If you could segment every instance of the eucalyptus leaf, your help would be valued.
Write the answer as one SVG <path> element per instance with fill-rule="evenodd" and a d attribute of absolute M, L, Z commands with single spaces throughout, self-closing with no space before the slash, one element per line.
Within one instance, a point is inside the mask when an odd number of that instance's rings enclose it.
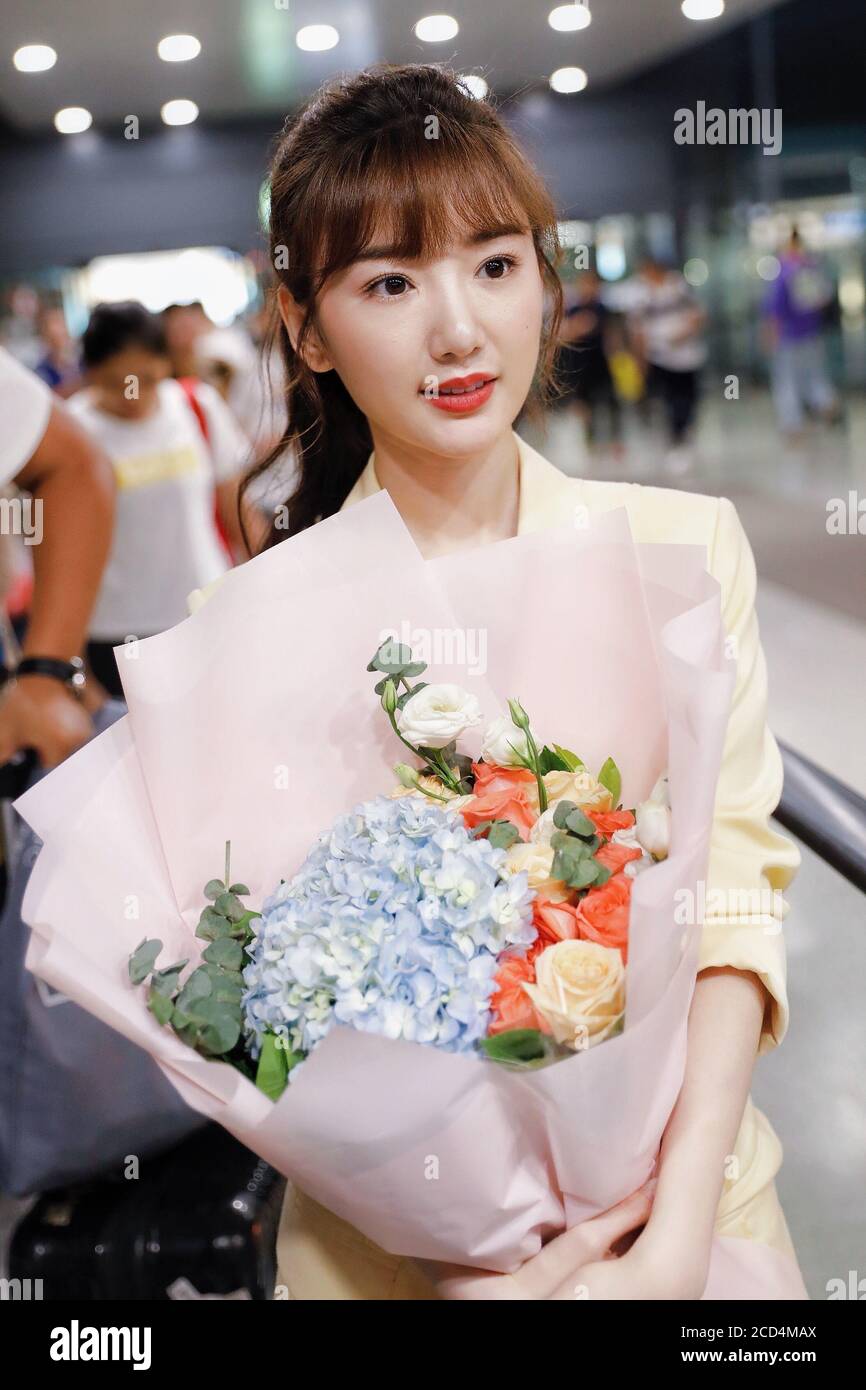
<path fill-rule="evenodd" d="M 554 810 L 553 821 L 554 825 L 559 829 L 565 829 L 568 816 L 573 810 L 577 809 L 577 803 L 567 799 L 562 799 L 557 804 Z"/>
<path fill-rule="evenodd" d="M 147 1006 L 161 1025 L 166 1025 L 172 1017 L 174 1010 L 174 1003 L 168 994 L 151 986 L 148 995 Z"/>
<path fill-rule="evenodd" d="M 220 912 L 216 910 L 212 905 L 203 910 L 195 931 L 196 937 L 211 941 L 231 933 L 233 924 Z"/>
<path fill-rule="evenodd" d="M 163 947 L 162 941 L 155 938 L 144 938 L 129 959 L 128 969 L 131 982 L 135 985 L 141 984 L 151 971 Z"/>
<path fill-rule="evenodd" d="M 216 900 L 214 906 L 217 911 L 234 923 L 238 922 L 245 912 L 244 906 L 236 896 L 230 892 L 224 892 Z"/>
<path fill-rule="evenodd" d="M 178 985 L 181 972 L 188 963 L 187 958 L 175 965 L 153 973 L 151 983 L 153 990 L 165 996 L 170 996 Z"/>
<path fill-rule="evenodd" d="M 244 951 L 241 943 L 228 937 L 215 940 L 203 953 L 203 959 L 210 964 L 220 966 L 227 970 L 238 971 L 242 965 Z"/>
<path fill-rule="evenodd" d="M 244 883 L 236 883 L 229 886 L 228 893 L 240 896 L 247 896 L 250 894 L 250 890 Z"/>
<path fill-rule="evenodd" d="M 494 847 L 508 850 L 520 837 L 517 828 L 507 820 L 493 820 L 487 838 Z"/>
<path fill-rule="evenodd" d="M 226 891 L 226 885 L 221 879 L 212 879 L 205 885 L 204 892 L 204 896 L 212 900 L 216 899 L 220 894 Z"/>
<path fill-rule="evenodd" d="M 241 1031 L 241 1016 L 225 1009 L 219 1013 L 215 1011 L 212 1017 L 200 1031 L 198 1050 L 210 1055 L 217 1056 L 231 1051 L 238 1042 Z"/>
<path fill-rule="evenodd" d="M 565 826 L 571 833 L 581 838 L 590 839 L 596 836 L 596 827 L 588 816 L 579 808 L 575 808 L 566 817 Z"/>

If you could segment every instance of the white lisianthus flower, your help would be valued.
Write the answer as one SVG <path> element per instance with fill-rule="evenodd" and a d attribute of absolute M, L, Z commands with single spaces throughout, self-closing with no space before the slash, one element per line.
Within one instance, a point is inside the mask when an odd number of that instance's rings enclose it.
<path fill-rule="evenodd" d="M 669 808 L 671 807 L 669 783 L 669 778 L 667 773 L 660 776 L 656 782 L 650 794 L 649 800 L 663 804 Z"/>
<path fill-rule="evenodd" d="M 485 732 L 480 754 L 484 760 L 504 767 L 521 766 L 515 750 L 522 754 L 525 759 L 528 755 L 528 746 L 526 732 L 514 724 L 510 718 L 501 714 L 489 724 Z"/>
<path fill-rule="evenodd" d="M 643 848 L 656 859 L 667 858 L 670 844 L 671 816 L 671 808 L 660 801 L 650 799 L 639 804 L 636 809 L 635 816 L 636 821 L 635 828 L 637 838 Z"/>
<path fill-rule="evenodd" d="M 416 746 L 441 748 L 460 736 L 466 729 L 477 725 L 482 719 L 481 708 L 476 697 L 455 684 L 429 684 L 411 697 L 402 708 L 396 711 L 395 718 L 398 730 L 407 741 Z"/>

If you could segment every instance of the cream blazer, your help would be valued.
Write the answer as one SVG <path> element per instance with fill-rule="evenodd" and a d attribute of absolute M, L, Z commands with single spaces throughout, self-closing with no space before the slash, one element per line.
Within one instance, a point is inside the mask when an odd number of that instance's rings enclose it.
<path fill-rule="evenodd" d="M 707 882 L 707 911 L 700 944 L 699 969 L 725 965 L 756 973 L 768 991 L 758 1055 L 781 1044 L 789 1018 L 782 921 L 788 910 L 782 894 L 800 863 L 799 849 L 769 823 L 782 789 L 782 762 L 777 745 L 766 723 L 767 677 L 755 610 L 756 574 L 752 551 L 733 504 L 728 499 L 630 483 L 586 480 L 566 476 L 514 433 L 519 459 L 519 534 L 563 524 L 580 503 L 592 514 L 625 505 L 635 541 L 706 545 L 709 571 L 720 583 L 724 626 L 736 641 L 737 675 L 717 792 Z M 278 1297 L 309 1299 L 429 1299 L 438 1296 L 411 1260 L 389 1254 L 289 1183 L 278 1236 Z M 773 1181 L 782 1161 L 782 1146 L 769 1121 L 748 1099 L 734 1149 L 736 1178 L 726 1179 L 715 1220 L 717 1234 L 760 1240 L 788 1254 L 795 1254 Z M 373 454 L 343 505 L 348 507 L 380 490 Z M 771 913 L 753 916 L 734 909 L 757 901 Z M 198 607 L 213 587 L 190 596 L 191 607 Z M 713 904 L 728 902 L 734 910 L 712 914 Z"/>

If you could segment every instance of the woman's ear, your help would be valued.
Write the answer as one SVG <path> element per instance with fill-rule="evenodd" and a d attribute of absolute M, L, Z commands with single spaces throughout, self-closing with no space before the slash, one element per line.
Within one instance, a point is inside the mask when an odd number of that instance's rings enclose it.
<path fill-rule="evenodd" d="M 284 284 L 280 284 L 277 291 L 277 299 L 281 318 L 293 347 L 296 351 L 304 316 L 304 310 L 296 301 Z M 314 372 L 324 372 L 332 369 L 332 363 L 322 344 L 314 324 L 307 335 L 301 355 L 307 366 Z"/>

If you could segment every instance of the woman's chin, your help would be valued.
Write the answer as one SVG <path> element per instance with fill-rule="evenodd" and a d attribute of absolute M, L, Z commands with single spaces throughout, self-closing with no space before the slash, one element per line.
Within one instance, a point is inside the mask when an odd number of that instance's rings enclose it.
<path fill-rule="evenodd" d="M 498 402 L 495 409 L 492 400 L 478 409 L 464 414 L 441 411 L 427 402 L 423 402 L 424 415 L 413 414 L 413 433 L 420 449 L 433 450 L 443 455 L 456 457 L 489 449 L 511 431 L 511 421 L 518 413 L 517 407 L 510 417 Z"/>

